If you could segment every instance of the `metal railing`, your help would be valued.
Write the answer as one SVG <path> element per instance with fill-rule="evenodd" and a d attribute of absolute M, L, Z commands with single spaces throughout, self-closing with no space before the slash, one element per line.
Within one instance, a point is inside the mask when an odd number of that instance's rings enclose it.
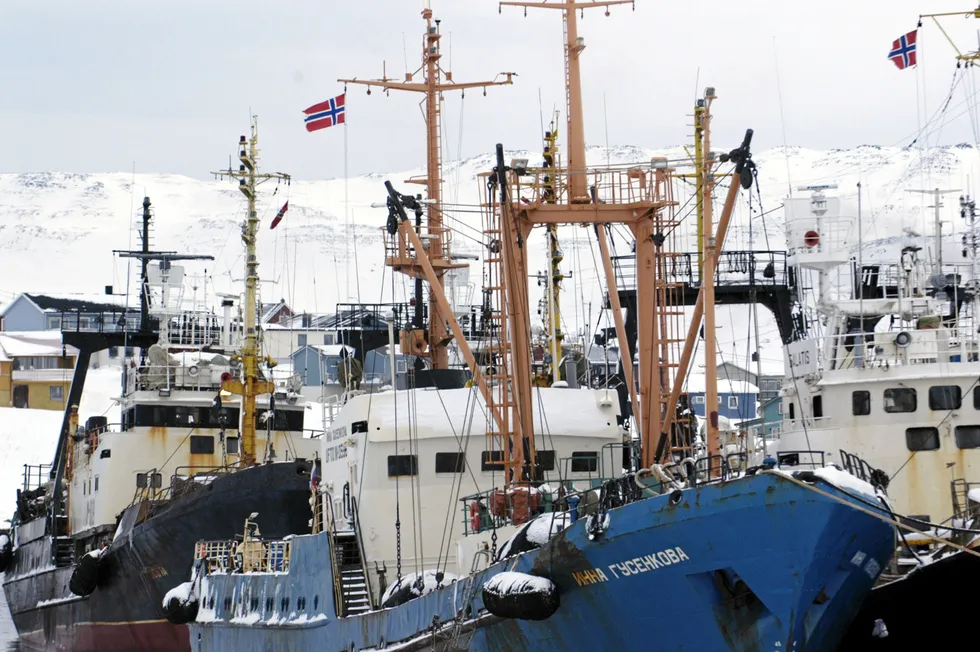
<path fill-rule="evenodd" d="M 198 541 L 195 545 L 195 558 L 206 560 L 208 572 L 238 573 L 247 572 L 263 572 L 288 573 L 291 553 L 291 540 L 246 539 L 242 541 L 226 540 Z"/>
<path fill-rule="evenodd" d="M 50 473 L 52 468 L 52 464 L 39 464 L 35 465 L 25 464 L 22 477 L 22 491 L 26 492 L 35 490 L 50 481 Z"/>
<path fill-rule="evenodd" d="M 746 251 L 722 251 L 719 255 L 715 276 L 715 287 L 755 287 L 759 288 L 795 286 L 795 279 L 792 269 L 787 263 L 786 251 Z M 698 253 L 693 252 L 671 254 L 664 261 L 664 282 L 682 284 L 698 288 L 703 282 L 702 271 L 698 264 Z M 636 286 L 635 259 L 634 255 L 621 255 L 612 258 L 619 290 L 633 290 Z"/>
<path fill-rule="evenodd" d="M 839 335 L 829 335 L 818 339 L 818 355 L 824 354 L 830 357 L 823 364 L 824 369 L 835 370 L 871 367 L 887 367 L 937 363 L 976 362 L 980 356 L 980 349 L 975 334 L 959 329 L 931 328 L 916 328 L 905 330 L 896 328 L 888 331 L 871 333 L 858 332 Z"/>
<path fill-rule="evenodd" d="M 825 452 L 812 450 L 786 450 L 777 453 L 777 462 L 779 466 L 805 467 L 812 470 L 826 466 L 825 461 Z"/>

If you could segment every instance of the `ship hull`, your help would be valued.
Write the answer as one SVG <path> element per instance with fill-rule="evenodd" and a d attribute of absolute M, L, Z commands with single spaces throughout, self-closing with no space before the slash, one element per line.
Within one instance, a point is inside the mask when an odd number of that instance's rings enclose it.
<path fill-rule="evenodd" d="M 245 520 L 252 511 L 259 512 L 257 520 L 264 534 L 279 536 L 309 531 L 309 463 L 301 461 L 258 466 L 218 478 L 189 495 L 171 501 L 168 508 L 118 535 L 101 560 L 98 588 L 88 597 L 73 596 L 67 586 L 75 566 L 36 570 L 17 566 L 19 558 L 4 578 L 4 590 L 23 649 L 60 651 L 169 652 L 189 649 L 187 627 L 168 624 L 161 608 L 166 592 L 186 579 L 191 566 L 190 552 L 201 537 L 228 538 L 241 533 Z"/>
<path fill-rule="evenodd" d="M 892 551 L 894 531 L 889 524 L 852 508 L 850 495 L 820 483 L 834 498 L 814 492 L 778 474 L 764 473 L 750 478 L 687 490 L 675 505 L 668 495 L 645 499 L 608 511 L 608 524 L 603 534 L 590 538 L 581 520 L 540 548 L 496 564 L 484 571 L 398 607 L 345 618 L 335 616 L 328 533 L 294 538 L 289 573 L 257 575 L 209 575 L 200 583 L 201 611 L 190 627 L 194 652 L 381 648 L 450 650 L 465 641 L 471 651 L 660 649 L 665 650 L 834 650 Z M 547 577 L 559 588 L 560 607 L 548 620 L 534 621 L 500 618 L 487 613 L 480 589 L 489 578 L 505 569 Z"/>
<path fill-rule="evenodd" d="M 926 566 L 918 568 L 902 578 L 875 588 L 850 626 L 840 648 L 841 652 L 879 652 L 915 649 L 932 649 L 938 646 L 952 650 L 974 649 L 978 645 L 974 628 L 966 626 L 975 616 L 975 604 L 969 597 L 980 584 L 980 558 L 966 552 L 956 552 Z M 887 636 L 876 635 L 875 623 L 881 620 L 887 631 Z"/>

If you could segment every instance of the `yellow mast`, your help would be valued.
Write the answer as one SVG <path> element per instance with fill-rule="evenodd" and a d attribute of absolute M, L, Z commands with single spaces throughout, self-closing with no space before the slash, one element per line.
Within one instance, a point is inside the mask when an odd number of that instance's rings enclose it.
<path fill-rule="evenodd" d="M 239 169 L 214 172 L 216 177 L 238 179 L 240 191 L 247 197 L 248 209 L 247 217 L 242 230 L 242 239 L 246 249 L 246 267 L 244 313 L 244 340 L 239 354 L 242 365 L 242 378 L 222 381 L 222 390 L 241 396 L 241 435 L 242 452 L 239 465 L 247 467 L 256 461 L 256 400 L 258 395 L 274 392 L 274 383 L 259 379 L 258 314 L 257 306 L 258 266 L 256 247 L 258 224 L 256 205 L 256 188 L 260 182 L 272 179 L 290 181 L 290 176 L 283 173 L 259 173 L 257 169 L 258 149 L 257 117 L 253 115 L 250 139 L 242 135 L 239 142 Z"/>
<path fill-rule="evenodd" d="M 468 266 L 450 261 L 444 225 L 441 197 L 441 108 L 442 92 L 493 86 L 512 84 L 512 73 L 499 73 L 506 79 L 479 82 L 453 83 L 452 72 L 442 70 L 441 63 L 439 20 L 433 20 L 432 11 L 427 8 L 421 13 L 427 27 L 423 38 L 422 67 L 426 77 L 420 82 L 413 81 L 414 73 L 407 73 L 404 81 L 391 80 L 384 74 L 380 80 L 339 79 L 346 84 L 358 84 L 368 86 L 368 94 L 373 86 L 386 90 L 398 90 L 424 93 L 425 97 L 425 118 L 427 129 L 427 173 L 424 182 L 410 178 L 410 183 L 422 183 L 426 186 L 429 203 L 427 214 L 428 244 L 427 251 L 430 262 L 436 273 L 440 292 L 444 287 L 445 270 Z M 430 290 L 428 328 L 429 326 L 428 349 L 417 353 L 429 355 L 432 369 L 448 369 L 448 353 L 446 347 L 450 339 L 446 326 L 448 316 Z M 417 279 L 425 275 L 417 265 L 398 266 L 399 270 Z M 422 333 L 412 333 L 412 341 L 422 342 Z M 397 261 L 387 260 L 387 264 L 394 267 Z"/>
<path fill-rule="evenodd" d="M 552 361 L 543 365 L 539 384 L 547 385 L 561 380 L 560 364 L 564 335 L 561 328 L 560 301 L 561 283 L 565 278 L 560 269 L 560 264 L 564 257 L 559 245 L 557 224 L 549 224 L 546 230 L 549 267 L 546 278 L 546 291 L 545 296 L 546 310 L 547 350 Z M 558 130 L 557 126 L 558 112 L 544 135 L 543 169 L 553 171 L 546 174 L 542 183 L 545 203 L 554 203 L 555 197 L 554 173 L 556 166 Z"/>
<path fill-rule="evenodd" d="M 953 40 L 939 22 L 938 18 L 954 16 L 980 18 L 980 8 L 964 12 L 951 12 L 931 14 L 924 14 L 919 17 L 918 27 L 922 27 L 922 18 L 931 18 L 937 27 L 953 48 L 957 53 L 956 59 L 959 61 L 972 62 L 980 60 L 980 50 L 965 53 L 961 52 Z"/>
<path fill-rule="evenodd" d="M 709 457 L 719 454 L 720 448 L 718 425 L 717 362 L 715 336 L 714 286 L 718 244 L 713 232 L 712 216 L 714 187 L 716 183 L 710 158 L 710 138 L 711 102 L 715 99 L 714 88 L 709 87 L 705 92 L 704 105 L 700 112 L 702 138 L 700 175 L 699 184 L 702 194 L 699 198 L 699 205 L 703 207 L 703 221 L 699 237 L 703 239 L 704 257 L 703 255 L 701 286 L 704 293 L 704 352 L 706 381 L 705 404 L 707 449 Z"/>

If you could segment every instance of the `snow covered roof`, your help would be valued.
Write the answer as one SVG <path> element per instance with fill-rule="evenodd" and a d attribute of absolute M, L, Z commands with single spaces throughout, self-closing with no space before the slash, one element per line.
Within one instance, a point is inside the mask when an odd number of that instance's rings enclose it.
<path fill-rule="evenodd" d="M 297 349 L 292 355 L 294 355 L 306 349 L 315 349 L 320 355 L 327 356 L 340 356 L 342 350 L 346 349 L 351 354 L 355 353 L 355 349 L 349 346 L 337 344 L 338 345 L 308 345 Z"/>
<path fill-rule="evenodd" d="M 106 295 L 73 295 L 66 297 L 54 297 L 46 295 L 24 293 L 23 296 L 31 301 L 43 311 L 60 312 L 73 311 L 96 312 L 104 312 L 120 311 L 125 306 L 112 302 L 106 301 Z"/>
<path fill-rule="evenodd" d="M 77 348 L 70 346 L 63 346 L 61 332 L 54 330 L 50 331 L 40 331 L 22 332 L 6 331 L 0 332 L 0 354 L 5 355 L 7 359 L 15 357 L 36 357 L 61 356 L 63 351 L 69 355 L 77 355 Z"/>
<path fill-rule="evenodd" d="M 745 381 L 730 380 L 719 378 L 717 381 L 717 391 L 722 394 L 758 394 L 759 390 L 756 386 Z M 706 378 L 703 374 L 699 375 L 691 375 L 687 380 L 687 391 L 691 393 L 702 393 L 706 392 Z"/>

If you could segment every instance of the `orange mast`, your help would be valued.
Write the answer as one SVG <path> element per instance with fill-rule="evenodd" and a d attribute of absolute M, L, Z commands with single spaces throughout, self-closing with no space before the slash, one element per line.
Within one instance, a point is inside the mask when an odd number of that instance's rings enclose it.
<path fill-rule="evenodd" d="M 339 79 L 343 83 L 366 85 L 370 94 L 371 87 L 425 93 L 425 118 L 427 129 L 427 171 L 425 180 L 410 179 L 409 183 L 422 183 L 426 186 L 429 206 L 427 213 L 427 252 L 441 293 L 444 287 L 444 273 L 449 269 L 464 267 L 468 265 L 451 262 L 447 230 L 443 225 L 443 212 L 441 200 L 441 94 L 446 91 L 511 84 L 513 73 L 501 73 L 506 79 L 477 82 L 461 83 L 453 82 L 452 73 L 441 69 L 439 20 L 433 20 L 432 11 L 427 8 L 421 13 L 427 27 L 422 41 L 422 67 L 413 73 L 407 73 L 404 81 L 391 80 L 384 74 L 380 80 Z M 448 354 L 446 346 L 451 339 L 446 328 L 447 320 L 451 317 L 434 297 L 435 287 L 431 286 L 429 299 L 428 344 L 426 349 L 423 333 L 417 331 L 409 334 L 409 346 L 404 347 L 416 355 L 428 355 L 433 369 L 448 369 Z M 414 278 L 420 278 L 425 275 L 418 264 L 406 264 L 402 259 L 387 259 L 386 264 Z M 424 69 L 425 78 L 418 82 L 413 81 L 413 75 Z"/>

